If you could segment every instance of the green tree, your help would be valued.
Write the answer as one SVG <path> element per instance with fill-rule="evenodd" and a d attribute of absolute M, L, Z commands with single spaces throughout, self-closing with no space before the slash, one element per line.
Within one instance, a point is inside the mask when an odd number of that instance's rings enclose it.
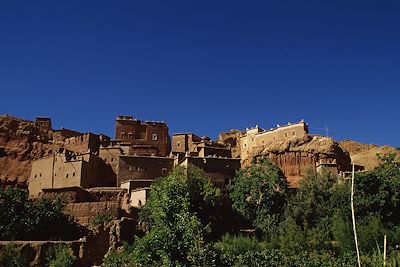
<path fill-rule="evenodd" d="M 373 216 L 377 216 L 381 218 L 383 224 L 391 228 L 400 224 L 400 214 L 398 211 L 400 207 L 400 164 L 395 154 L 386 154 L 388 155 L 378 156 L 381 164 L 374 170 L 356 175 L 356 190 L 355 199 L 357 215 L 361 219 Z"/>
<path fill-rule="evenodd" d="M 131 253 L 132 259 L 132 264 L 139 266 L 215 266 L 215 256 L 212 250 L 205 244 L 204 235 L 209 227 L 203 226 L 196 214 L 200 207 L 209 203 L 218 195 L 218 191 L 214 188 L 209 180 L 203 176 L 202 177 L 196 169 L 175 168 L 167 177 L 160 179 L 151 186 L 151 191 L 150 196 L 143 208 L 143 213 L 141 213 L 141 217 L 148 227 L 149 231 L 143 238 L 135 240 L 135 247 Z"/>
<path fill-rule="evenodd" d="M 6 190 L 0 190 L 0 239 L 5 240 L 32 240 L 55 239 L 76 239 L 84 234 L 84 230 L 75 223 L 71 217 L 63 212 L 64 205 L 60 199 L 47 199 L 43 198 L 36 201 L 29 199 L 26 191 L 21 189 L 9 188 Z"/>
<path fill-rule="evenodd" d="M 253 225 L 261 230 L 268 236 L 272 235 L 274 228 L 277 224 L 283 211 L 285 205 L 287 190 L 287 181 L 281 170 L 267 159 L 265 159 L 240 170 L 229 187 L 229 194 L 232 201 L 232 207 L 246 219 L 250 221 Z"/>

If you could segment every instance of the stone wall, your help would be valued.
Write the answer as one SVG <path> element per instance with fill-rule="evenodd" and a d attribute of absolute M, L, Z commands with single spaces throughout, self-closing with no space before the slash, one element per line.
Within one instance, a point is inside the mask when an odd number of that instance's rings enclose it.
<path fill-rule="evenodd" d="M 121 217 L 122 211 L 120 207 L 120 203 L 116 202 L 113 202 L 92 202 L 74 203 L 70 203 L 66 205 L 66 212 L 76 218 L 78 222 L 83 225 L 88 225 L 91 221 L 95 217 L 100 214 L 108 214 L 112 216 L 112 218 L 116 219 Z"/>

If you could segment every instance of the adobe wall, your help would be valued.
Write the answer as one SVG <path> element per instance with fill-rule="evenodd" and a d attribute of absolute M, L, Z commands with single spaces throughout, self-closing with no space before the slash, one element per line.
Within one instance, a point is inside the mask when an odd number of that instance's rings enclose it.
<path fill-rule="evenodd" d="M 218 141 L 225 144 L 229 144 L 231 149 L 232 157 L 232 158 L 236 158 L 240 157 L 241 153 L 241 150 L 240 139 L 243 134 L 243 132 L 239 130 L 232 130 L 228 132 L 223 132 L 219 134 Z"/>
<path fill-rule="evenodd" d="M 76 131 L 63 128 L 62 128 L 58 130 L 53 130 L 52 137 L 54 141 L 63 142 L 64 142 L 65 139 L 71 137 L 82 135 L 82 133 Z"/>
<path fill-rule="evenodd" d="M 157 156 L 165 156 L 169 155 L 170 151 L 170 140 L 168 132 L 168 128 L 165 123 L 157 122 L 146 122 L 134 119 L 131 117 L 128 116 L 124 117 L 117 117 L 116 122 L 115 135 L 115 139 L 122 140 L 122 142 L 126 144 L 139 145 L 149 145 L 153 146 L 157 148 Z"/>
<path fill-rule="evenodd" d="M 82 160 L 77 159 L 75 160 L 67 160 L 64 154 L 56 154 L 54 157 L 54 177 L 53 188 L 71 187 L 76 186 L 81 186 L 82 168 L 83 164 Z M 51 169 L 52 167 L 50 164 L 47 168 Z"/>
<path fill-rule="evenodd" d="M 40 117 L 36 117 L 35 120 L 35 125 L 45 130 L 52 130 L 52 127 L 51 118 Z"/>
<path fill-rule="evenodd" d="M 308 134 L 308 127 L 306 123 L 302 121 L 302 122 L 294 124 L 290 124 L 266 131 L 265 131 L 258 127 L 248 130 L 247 130 L 245 135 L 240 138 L 241 154 L 241 159 L 246 160 L 253 151 L 257 148 L 262 147 L 269 143 L 276 142 L 293 138 L 302 138 Z"/>
<path fill-rule="evenodd" d="M 42 188 L 49 188 L 53 187 L 53 170 L 52 168 L 54 160 L 54 156 L 50 156 L 45 158 L 39 159 L 32 162 L 32 167 L 30 176 L 28 180 L 28 190 L 30 196 L 36 196 L 40 193 Z"/>
<path fill-rule="evenodd" d="M 90 154 L 77 155 L 69 152 L 68 153 L 58 154 L 47 158 L 34 161 L 32 165 L 32 169 L 28 184 L 29 195 L 34 197 L 38 195 L 43 188 L 59 188 L 80 186 L 86 188 L 104 186 L 116 186 L 116 176 L 113 172 L 110 166 L 106 165 L 102 159 L 94 155 Z"/>
<path fill-rule="evenodd" d="M 113 202 L 121 202 L 123 197 L 127 192 L 127 190 L 123 188 L 115 187 L 106 187 L 108 188 L 102 187 L 96 187 L 98 188 L 93 188 L 87 189 L 87 191 L 90 195 L 91 197 L 91 201 L 100 202 L 110 201 Z"/>
<path fill-rule="evenodd" d="M 66 212 L 76 218 L 78 222 L 83 225 L 88 225 L 92 219 L 96 217 L 96 215 L 101 214 L 107 214 L 111 215 L 115 219 L 121 218 L 121 210 L 119 202 L 107 201 L 105 202 L 94 202 L 72 203 L 68 203 L 66 206 Z"/>
<path fill-rule="evenodd" d="M 58 198 L 62 199 L 65 203 L 70 203 L 87 202 L 91 201 L 92 197 L 90 193 L 86 190 L 80 187 L 69 187 L 65 188 L 44 188 L 40 194 L 41 197 L 50 198 Z"/>
<path fill-rule="evenodd" d="M 86 153 L 90 151 L 92 153 L 97 154 L 99 150 L 100 145 L 100 141 L 99 136 L 91 133 L 88 133 L 77 136 L 71 137 L 65 139 L 64 143 L 64 147 L 65 149 L 80 153 Z"/>
<path fill-rule="evenodd" d="M 122 148 L 118 146 L 110 146 L 108 147 L 100 147 L 99 153 L 99 157 L 102 159 L 106 166 L 106 172 L 105 176 L 108 177 L 114 181 L 115 181 L 115 185 L 116 184 L 119 165 L 119 156 L 123 154 L 124 153 Z"/>
<path fill-rule="evenodd" d="M 215 185 L 223 189 L 227 183 L 234 177 L 237 170 L 239 170 L 241 166 L 240 159 L 220 158 L 209 157 L 205 158 L 195 157 L 187 157 L 181 165 L 186 166 L 193 165 L 203 170 Z"/>
<path fill-rule="evenodd" d="M 145 204 L 148 197 L 149 189 L 141 189 L 139 190 L 135 190 L 131 192 L 130 199 L 130 204 L 132 207 L 136 207 L 138 208 Z"/>
<path fill-rule="evenodd" d="M 194 143 L 198 143 L 202 141 L 202 138 L 201 138 L 196 135 L 192 133 L 180 133 L 182 134 L 177 133 L 179 134 L 174 134 L 172 137 L 172 152 L 180 153 L 191 152 L 189 153 L 196 152 L 197 152 L 197 145 Z"/>
<path fill-rule="evenodd" d="M 187 150 L 188 152 L 188 136 L 185 134 L 174 134 L 172 137 L 172 151 L 174 152 L 185 153 Z"/>
<path fill-rule="evenodd" d="M 231 158 L 232 156 L 231 151 L 229 148 L 219 147 L 205 146 L 201 146 L 203 147 L 198 147 L 198 155 L 199 157 L 216 156 L 226 157 Z"/>
<path fill-rule="evenodd" d="M 153 180 L 159 177 L 166 176 L 169 171 L 173 168 L 174 160 L 173 158 L 161 157 L 155 157 L 133 156 L 120 156 L 119 166 L 118 181 L 118 187 L 123 181 L 143 179 L 148 180 Z"/>

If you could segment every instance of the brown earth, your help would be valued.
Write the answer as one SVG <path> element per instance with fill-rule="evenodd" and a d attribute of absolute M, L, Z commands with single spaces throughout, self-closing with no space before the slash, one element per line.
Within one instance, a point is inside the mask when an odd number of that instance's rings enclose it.
<path fill-rule="evenodd" d="M 307 167 L 315 168 L 317 162 L 329 163 L 336 162 L 338 166 L 338 171 L 346 171 L 350 170 L 351 163 L 349 153 L 341 148 L 337 142 L 328 137 L 307 135 L 303 138 L 293 139 L 275 142 L 267 144 L 263 147 L 255 151 L 248 159 L 243 162 L 246 165 L 250 164 L 251 160 L 269 157 L 271 161 L 279 166 L 287 178 L 291 187 L 298 187 L 300 181 L 304 175 Z"/>
<path fill-rule="evenodd" d="M 52 131 L 47 131 L 36 126 L 33 122 L 6 115 L 0 115 L 0 183 L 1 187 L 8 185 L 25 188 L 31 169 L 31 161 L 53 153 L 60 146 L 52 142 Z"/>
<path fill-rule="evenodd" d="M 386 146 L 378 146 L 374 144 L 363 144 L 355 141 L 349 140 L 339 141 L 340 146 L 344 149 L 348 151 L 350 154 L 351 159 L 355 164 L 364 166 L 366 170 L 371 170 L 378 166 L 379 162 L 377 154 L 385 155 L 383 154 L 393 153 L 397 154 L 400 158 L 400 151 L 394 147 Z"/>

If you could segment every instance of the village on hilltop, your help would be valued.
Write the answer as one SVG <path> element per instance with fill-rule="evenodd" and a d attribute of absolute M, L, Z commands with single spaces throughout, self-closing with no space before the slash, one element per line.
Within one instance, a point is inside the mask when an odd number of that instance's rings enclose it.
<path fill-rule="evenodd" d="M 115 124 L 115 135 L 113 139 L 103 134 L 82 133 L 67 129 L 53 130 L 50 117 L 37 117 L 34 122 L 36 126 L 53 133 L 52 139 L 63 143 L 60 149 L 50 155 L 33 161 L 31 172 L 28 182 L 29 195 L 34 198 L 45 194 L 86 189 L 93 191 L 99 188 L 113 190 L 122 189 L 128 192 L 128 204 L 132 207 L 139 207 L 145 203 L 152 182 L 158 178 L 166 176 L 174 166 L 186 166 L 193 165 L 203 170 L 215 185 L 223 189 L 233 178 L 236 172 L 243 164 L 254 156 L 254 151 L 264 147 L 268 144 L 284 141 L 301 139 L 309 134 L 307 123 L 303 120 L 267 130 L 261 128 L 257 126 L 244 131 L 234 130 L 220 134 L 218 140 L 214 141 L 207 137 L 200 137 L 192 133 L 175 133 L 170 137 L 167 124 L 159 121 L 143 121 L 130 116 L 117 116 Z M 329 160 L 318 159 L 314 165 L 317 171 L 323 167 L 336 174 L 347 170 L 338 164 L 335 159 Z M 288 177 L 289 186 L 296 187 L 301 174 L 299 170 L 297 175 L 292 181 L 290 173 Z"/>

